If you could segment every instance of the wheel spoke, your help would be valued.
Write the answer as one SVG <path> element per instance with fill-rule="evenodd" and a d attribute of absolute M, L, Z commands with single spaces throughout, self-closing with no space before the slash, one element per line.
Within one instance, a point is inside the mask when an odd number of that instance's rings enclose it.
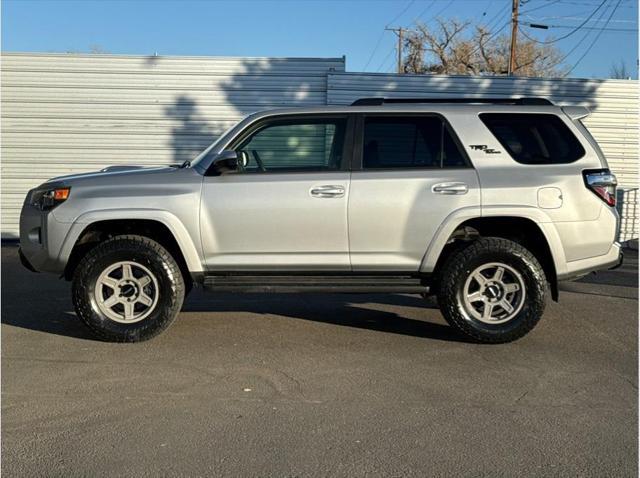
<path fill-rule="evenodd" d="M 519 291 L 521 289 L 520 288 L 519 284 L 515 283 L 510 283 L 512 284 L 504 284 L 504 290 L 506 293 L 510 293 Z"/>
<path fill-rule="evenodd" d="M 513 306 L 505 299 L 503 299 L 498 303 L 507 313 L 511 314 L 514 310 Z"/>
<path fill-rule="evenodd" d="M 151 278 L 149 276 L 145 275 L 139 279 L 139 285 L 141 288 L 144 287 L 151 282 Z"/>
<path fill-rule="evenodd" d="M 468 301 L 472 303 L 480 301 L 485 302 L 486 298 L 481 291 L 477 291 L 472 293 L 467 296 Z"/>
<path fill-rule="evenodd" d="M 100 283 L 114 290 L 116 289 L 118 281 L 108 276 L 106 276 L 101 279 Z"/>
<path fill-rule="evenodd" d="M 153 299 L 146 294 L 145 293 L 141 293 L 136 302 L 142 303 L 144 305 L 148 307 L 152 305 L 153 301 Z"/>
<path fill-rule="evenodd" d="M 125 320 L 129 320 L 133 318 L 134 316 L 134 303 L 132 302 L 125 301 L 124 303 L 123 301 L 124 311 L 124 316 Z"/>
<path fill-rule="evenodd" d="M 487 283 L 487 279 L 483 276 L 481 272 L 477 271 L 473 276 L 473 277 L 478 284 L 482 286 L 486 284 Z"/>
<path fill-rule="evenodd" d="M 122 267 L 122 278 L 125 279 L 131 280 L 135 277 L 133 277 L 132 269 L 130 264 L 123 264 Z"/>
<path fill-rule="evenodd" d="M 493 279 L 495 281 L 502 281 L 505 269 L 502 267 L 498 266 L 494 274 Z"/>
<path fill-rule="evenodd" d="M 120 302 L 120 299 L 115 293 L 112 295 L 103 302 L 104 306 L 111 308 L 115 305 Z"/>
<path fill-rule="evenodd" d="M 493 308 L 493 304 L 486 302 L 484 306 L 483 315 L 483 319 L 490 319 L 491 317 L 492 312 Z"/>

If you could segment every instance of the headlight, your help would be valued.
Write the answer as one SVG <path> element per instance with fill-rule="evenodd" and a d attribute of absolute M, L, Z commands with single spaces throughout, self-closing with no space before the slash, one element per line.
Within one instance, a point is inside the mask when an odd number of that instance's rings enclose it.
<path fill-rule="evenodd" d="M 43 211 L 52 209 L 66 200 L 69 196 L 70 192 L 70 187 L 64 188 L 40 189 L 33 191 L 30 201 L 31 204 Z"/>

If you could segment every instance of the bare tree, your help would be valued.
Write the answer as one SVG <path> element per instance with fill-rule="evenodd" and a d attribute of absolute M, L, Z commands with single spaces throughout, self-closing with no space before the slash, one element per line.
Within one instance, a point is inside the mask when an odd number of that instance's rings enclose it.
<path fill-rule="evenodd" d="M 437 29 L 432 29 L 421 23 L 408 36 L 405 43 L 404 72 L 411 73 L 455 74 L 464 75 L 481 75 L 485 74 L 498 75 L 507 74 L 510 41 L 508 35 L 493 35 L 485 26 L 472 26 L 470 22 L 437 19 Z M 560 76 L 566 71 L 560 66 L 562 58 L 561 52 L 555 46 L 542 44 L 519 37 L 516 59 L 516 67 L 514 71 L 515 75 L 541 77 Z"/>
<path fill-rule="evenodd" d="M 610 69 L 610 75 L 609 73 L 610 78 L 617 79 L 630 79 L 631 76 L 627 68 L 626 63 L 623 59 L 618 62 L 613 63 Z"/>

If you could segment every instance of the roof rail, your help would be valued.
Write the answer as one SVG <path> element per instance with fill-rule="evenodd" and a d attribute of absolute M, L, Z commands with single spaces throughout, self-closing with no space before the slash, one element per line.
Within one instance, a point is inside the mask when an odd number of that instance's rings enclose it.
<path fill-rule="evenodd" d="M 459 97 L 455 98 L 396 98 L 371 97 L 367 98 L 361 98 L 354 101 L 350 106 L 378 106 L 386 104 L 401 104 L 440 103 L 446 103 L 469 104 L 477 103 L 488 104 L 531 105 L 554 105 L 554 103 L 546 98 L 536 97 L 502 98 L 463 98 Z"/>

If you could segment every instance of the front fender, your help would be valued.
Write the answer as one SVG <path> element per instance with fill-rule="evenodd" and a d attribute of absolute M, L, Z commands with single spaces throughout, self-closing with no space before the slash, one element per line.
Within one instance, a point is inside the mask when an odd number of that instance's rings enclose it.
<path fill-rule="evenodd" d="M 92 224 L 100 221 L 117 220 L 147 220 L 156 221 L 166 226 L 173 235 L 183 255 L 185 261 L 190 272 L 203 272 L 203 263 L 200 244 L 195 243 L 192 236 L 182 222 L 173 214 L 164 210 L 139 208 L 141 209 L 114 209 L 96 210 L 84 213 L 75 220 L 69 229 L 59 253 L 58 260 L 59 264 L 66 264 L 77 241 L 85 229 Z M 199 234 L 195 233 L 194 237 L 199 238 Z"/>

